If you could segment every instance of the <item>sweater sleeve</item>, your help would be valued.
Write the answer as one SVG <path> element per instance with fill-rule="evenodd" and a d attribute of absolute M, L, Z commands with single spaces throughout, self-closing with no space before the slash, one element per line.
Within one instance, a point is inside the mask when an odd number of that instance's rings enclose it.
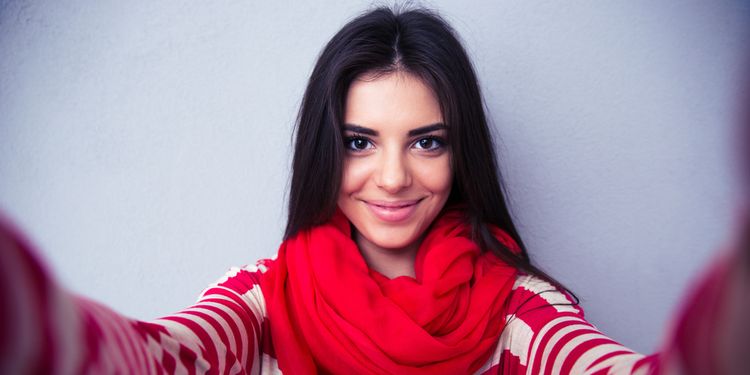
<path fill-rule="evenodd" d="M 750 277 L 746 263 L 747 254 L 737 251 L 721 256 L 689 290 L 676 314 L 661 351 L 650 355 L 637 353 L 603 334 L 585 319 L 583 312 L 565 293 L 538 277 L 523 275 L 516 280 L 513 293 L 508 305 L 506 323 L 493 356 L 479 372 L 483 374 L 712 374 L 747 373 L 750 363 L 746 352 L 750 339 L 750 326 L 745 319 L 750 313 Z"/>
<path fill-rule="evenodd" d="M 516 280 L 512 297 L 509 301 L 507 309 L 506 325 L 501 335 L 495 353 L 483 370 L 483 374 L 632 374 L 647 373 L 658 361 L 658 355 L 644 356 L 629 349 L 603 334 L 585 319 L 583 310 L 572 301 L 568 296 L 549 283 L 535 276 L 521 275 Z"/>
<path fill-rule="evenodd" d="M 264 366 L 276 367 L 272 358 L 268 356 L 270 343 L 262 341 L 265 319 L 265 305 L 259 286 L 259 277 L 264 268 L 263 264 L 230 270 L 227 275 L 204 291 L 196 304 L 178 313 L 150 322 L 129 319 L 98 303 L 72 294 L 59 287 L 32 253 L 27 242 L 6 223 L 0 222 L 0 364 L 0 373 L 141 373 L 145 374 L 168 373 L 260 373 Z"/>

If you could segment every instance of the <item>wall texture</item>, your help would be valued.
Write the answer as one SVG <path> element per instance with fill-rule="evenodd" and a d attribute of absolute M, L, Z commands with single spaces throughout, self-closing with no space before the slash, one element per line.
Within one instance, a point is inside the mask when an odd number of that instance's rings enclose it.
<path fill-rule="evenodd" d="M 321 46 L 347 20 L 371 3 L 329 0 L 313 4 L 243 1 L 198 2 L 192 1 L 0 1 L 0 208 L 29 234 L 63 284 L 139 319 L 153 318 L 189 305 L 203 288 L 229 268 L 275 253 L 283 228 L 292 127 L 305 82 Z M 520 229 L 535 260 L 579 294 L 590 320 L 611 336 L 641 351 L 654 351 L 684 288 L 728 237 L 732 215 L 733 182 L 730 153 L 735 89 L 742 53 L 747 50 L 750 8 L 744 1 L 497 2 L 444 1 L 425 3 L 439 9 L 462 35 L 478 69 L 500 152 L 500 162 Z"/>

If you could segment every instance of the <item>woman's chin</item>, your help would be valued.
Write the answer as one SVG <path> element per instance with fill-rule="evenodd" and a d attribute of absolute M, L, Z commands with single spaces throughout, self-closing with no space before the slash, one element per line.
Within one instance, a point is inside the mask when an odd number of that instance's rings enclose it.
<path fill-rule="evenodd" d="M 419 232 L 414 230 L 409 230 L 412 228 L 388 228 L 388 229 L 368 231 L 364 233 L 360 232 L 358 242 L 359 245 L 377 249 L 382 252 L 391 252 L 396 253 L 413 250 L 419 239 Z"/>

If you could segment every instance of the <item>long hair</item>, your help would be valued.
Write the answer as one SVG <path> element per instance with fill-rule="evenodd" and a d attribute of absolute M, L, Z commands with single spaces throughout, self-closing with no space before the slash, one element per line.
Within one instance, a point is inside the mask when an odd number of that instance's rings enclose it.
<path fill-rule="evenodd" d="M 561 287 L 558 282 L 533 265 L 509 212 L 500 180 L 495 151 L 475 73 L 467 54 L 452 28 L 438 15 L 428 10 L 414 9 L 401 12 L 382 7 L 368 12 L 347 23 L 325 46 L 313 70 L 303 98 L 298 117 L 285 240 L 301 231 L 327 221 L 335 211 L 341 180 L 344 149 L 342 130 L 345 99 L 351 82 L 365 73 L 386 74 L 393 72 L 404 72 L 420 78 L 436 94 L 448 132 L 454 170 L 454 180 L 448 204 L 457 203 L 465 206 L 473 238 L 483 251 L 491 251 L 503 260 L 519 269 L 539 276 Z M 502 245 L 490 232 L 489 225 L 495 225 L 508 233 L 520 247 L 520 251 L 514 252 Z"/>

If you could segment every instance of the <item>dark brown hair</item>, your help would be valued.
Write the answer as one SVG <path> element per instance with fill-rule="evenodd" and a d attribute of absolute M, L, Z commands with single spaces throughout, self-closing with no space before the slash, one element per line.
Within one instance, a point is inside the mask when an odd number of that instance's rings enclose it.
<path fill-rule="evenodd" d="M 335 211 L 340 186 L 344 148 L 342 130 L 345 99 L 351 82 L 365 73 L 385 74 L 398 71 L 415 75 L 434 91 L 440 104 L 444 121 L 448 128 L 448 140 L 455 172 L 449 204 L 460 204 L 466 207 L 467 219 L 471 226 L 473 238 L 484 251 L 491 251 L 504 261 L 528 273 L 540 276 L 556 285 L 561 285 L 532 264 L 510 215 L 501 186 L 495 151 L 475 73 L 467 54 L 451 27 L 439 16 L 429 10 L 413 9 L 401 12 L 386 8 L 377 8 L 350 21 L 328 42 L 318 59 L 307 86 L 298 117 L 285 238 L 290 238 L 300 231 L 327 221 Z M 498 242 L 488 229 L 491 224 L 507 232 L 518 244 L 520 251 L 515 253 Z"/>

